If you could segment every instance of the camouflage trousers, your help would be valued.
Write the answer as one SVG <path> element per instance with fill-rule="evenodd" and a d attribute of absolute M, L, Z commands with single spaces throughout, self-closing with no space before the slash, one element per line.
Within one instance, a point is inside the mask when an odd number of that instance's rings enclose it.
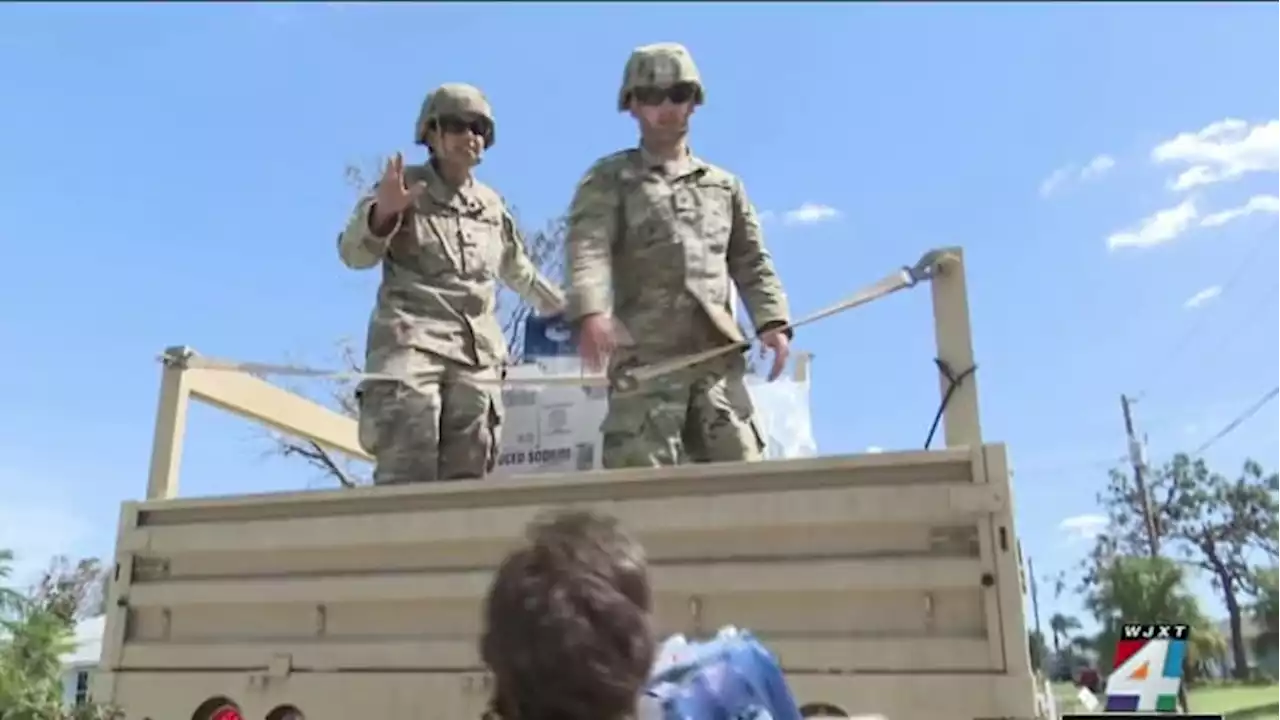
<path fill-rule="evenodd" d="M 358 391 L 358 436 L 360 444 L 375 460 L 374 484 L 381 485 L 477 478 L 486 476 L 495 467 L 503 413 L 499 368 L 471 368 L 418 350 L 411 350 L 396 363 L 398 373 L 407 377 L 407 381 L 373 380 L 364 382 Z"/>
<path fill-rule="evenodd" d="M 611 393 L 607 415 L 601 427 L 603 438 L 602 463 L 605 468 L 656 467 L 691 463 L 757 461 L 763 458 L 764 438 L 753 416 L 754 410 L 745 382 L 746 362 L 742 354 L 643 382 L 633 391 Z"/>

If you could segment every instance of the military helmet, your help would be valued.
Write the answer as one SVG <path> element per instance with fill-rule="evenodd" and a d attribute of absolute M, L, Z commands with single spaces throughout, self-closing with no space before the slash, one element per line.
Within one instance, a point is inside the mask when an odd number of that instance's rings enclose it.
<path fill-rule="evenodd" d="M 442 85 L 428 95 L 423 104 L 416 123 L 415 142 L 420 145 L 426 145 L 426 134 L 431 122 L 441 117 L 454 116 L 479 116 L 488 120 L 488 130 L 485 134 L 485 149 L 494 145 L 494 119 L 491 107 L 487 99 L 479 89 L 471 85 L 459 83 L 448 83 Z"/>
<path fill-rule="evenodd" d="M 705 94 L 699 72 L 689 52 L 683 45 L 676 43 L 657 43 L 636 48 L 629 57 L 626 65 L 618 102 L 619 112 L 628 109 L 631 93 L 637 87 L 667 87 L 681 83 L 690 83 L 696 86 L 697 91 L 693 103 L 698 106 L 704 102 Z"/>

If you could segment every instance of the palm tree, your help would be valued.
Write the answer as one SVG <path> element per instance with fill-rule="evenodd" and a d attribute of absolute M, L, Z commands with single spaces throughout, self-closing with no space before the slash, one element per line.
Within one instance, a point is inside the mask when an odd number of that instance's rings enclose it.
<path fill-rule="evenodd" d="M 1219 643 L 1221 636 L 1200 610 L 1196 597 L 1186 590 L 1184 568 L 1168 558 L 1117 556 L 1099 570 L 1096 587 L 1086 601 L 1086 606 L 1098 619 L 1103 628 L 1096 641 L 1099 669 L 1111 673 L 1113 660 L 1110 652 L 1117 646 L 1121 625 L 1127 622 L 1175 621 L 1191 626 L 1192 632 L 1187 654 L 1184 659 L 1184 671 L 1192 671 Z M 1186 708 L 1185 691 L 1180 689 L 1180 703 Z"/>
<path fill-rule="evenodd" d="M 16 619 L 0 621 L 0 626 L 6 638 L 0 649 L 0 706 L 6 707 L 6 718 L 17 720 L 59 717 L 62 709 L 63 693 L 60 657 L 73 648 L 65 623 L 53 614 L 33 609 L 19 614 Z"/>
<path fill-rule="evenodd" d="M 1059 613 L 1055 613 L 1049 620 L 1049 626 L 1051 630 L 1054 650 L 1055 655 L 1060 655 L 1062 644 L 1070 639 L 1070 632 L 1080 629 L 1081 625 L 1076 618 Z"/>
<path fill-rule="evenodd" d="M 1206 629 L 1211 626 L 1200 610 L 1195 596 L 1185 589 L 1183 567 L 1168 558 L 1122 557 L 1114 559 L 1100 574 L 1098 585 L 1084 604 L 1097 618 L 1102 626 L 1102 636 L 1112 637 L 1112 642 L 1098 641 L 1100 651 L 1113 646 L 1121 625 L 1126 622 L 1175 621 Z"/>

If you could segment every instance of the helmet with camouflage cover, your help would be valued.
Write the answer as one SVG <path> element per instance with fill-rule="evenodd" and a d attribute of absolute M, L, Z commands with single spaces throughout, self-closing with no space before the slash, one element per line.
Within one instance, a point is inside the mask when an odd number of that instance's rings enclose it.
<path fill-rule="evenodd" d="M 442 117 L 453 116 L 479 116 L 488 120 L 488 130 L 485 135 L 485 149 L 494 145 L 494 119 L 491 107 L 485 95 L 477 88 L 471 85 L 459 83 L 448 83 L 442 85 L 426 97 L 416 122 L 415 142 L 420 145 L 426 145 L 426 135 L 431 122 Z"/>
<path fill-rule="evenodd" d="M 619 112 L 629 108 L 632 90 L 639 87 L 668 87 L 681 83 L 692 83 L 697 90 L 693 101 L 695 105 L 703 104 L 705 96 L 699 72 L 689 52 L 683 45 L 676 43 L 655 43 L 634 49 L 627 62 L 618 102 Z"/>

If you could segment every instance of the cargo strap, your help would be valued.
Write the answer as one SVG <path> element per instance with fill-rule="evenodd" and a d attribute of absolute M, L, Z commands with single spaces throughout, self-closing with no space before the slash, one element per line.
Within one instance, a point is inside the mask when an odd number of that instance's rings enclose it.
<path fill-rule="evenodd" d="M 759 339 L 758 335 L 744 341 L 726 344 L 716 348 L 638 367 L 615 370 L 611 376 L 577 374 L 539 376 L 535 378 L 511 378 L 493 379 L 494 383 L 506 386 L 530 385 L 535 386 L 564 385 L 588 387 L 607 387 L 620 392 L 632 391 L 639 383 L 677 372 L 726 355 L 748 349 Z M 932 279 L 940 267 L 955 258 L 944 250 L 930 250 L 913 265 L 905 266 L 876 282 L 862 288 L 838 302 L 784 326 L 770 329 L 776 331 L 801 328 Z M 382 380 L 400 381 L 408 379 L 391 374 L 341 371 L 293 365 L 233 361 L 201 356 L 189 352 L 183 355 L 168 354 L 160 358 L 164 363 L 194 369 L 240 372 L 255 375 L 305 377 L 347 381 Z"/>

